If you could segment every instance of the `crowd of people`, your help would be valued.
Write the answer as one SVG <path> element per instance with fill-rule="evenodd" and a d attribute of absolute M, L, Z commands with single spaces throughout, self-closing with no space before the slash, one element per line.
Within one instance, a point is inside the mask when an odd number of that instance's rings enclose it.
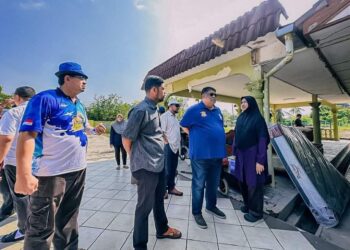
<path fill-rule="evenodd" d="M 78 249 L 78 213 L 85 185 L 87 134 L 100 135 L 107 131 L 102 123 L 93 128 L 89 124 L 85 109 L 77 96 L 85 90 L 88 77 L 77 63 L 68 62 L 60 64 L 57 74 L 59 88 L 36 93 L 31 87 L 24 86 L 16 89 L 14 94 L 15 106 L 4 114 L 0 122 L 0 146 L 1 177 L 1 190 L 4 201 L 0 210 L 0 221 L 17 212 L 18 228 L 13 232 L 0 238 L 2 242 L 12 242 L 24 239 L 24 250 L 50 249 L 52 242 L 55 249 Z M 132 183 L 137 185 L 137 203 L 135 211 L 133 238 L 134 249 L 147 249 L 149 213 L 153 210 L 157 239 L 178 239 L 182 237 L 181 230 L 170 226 L 164 208 L 164 200 L 170 195 L 182 196 L 183 192 L 176 187 L 176 177 L 181 141 L 180 128 L 189 135 L 189 154 L 192 170 L 192 214 L 197 225 L 204 230 L 208 227 L 202 213 L 204 196 L 206 200 L 205 211 L 224 220 L 227 215 L 217 207 L 217 191 L 220 179 L 222 163 L 227 157 L 225 145 L 224 116 L 216 105 L 216 90 L 212 87 L 206 87 L 202 89 L 200 102 L 188 108 L 180 122 L 176 116 L 182 104 L 174 99 L 167 102 L 167 111 L 158 109 L 158 105 L 165 98 L 164 80 L 157 76 L 147 76 L 144 82 L 145 98 L 130 110 L 126 120 L 122 114 L 117 114 L 110 131 L 110 146 L 115 149 L 116 170 L 131 168 Z M 247 221 L 254 222 L 263 217 L 263 187 L 267 174 L 267 147 L 269 140 L 266 124 L 253 97 L 246 96 L 241 98 L 241 113 L 237 121 L 233 152 L 236 163 L 234 174 L 240 183 L 244 204 L 241 208 Z M 127 155 L 130 159 L 129 167 L 127 163 Z"/>

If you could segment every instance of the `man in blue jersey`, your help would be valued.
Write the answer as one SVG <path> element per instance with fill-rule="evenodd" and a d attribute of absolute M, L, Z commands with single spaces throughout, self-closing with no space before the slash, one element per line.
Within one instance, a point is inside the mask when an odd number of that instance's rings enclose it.
<path fill-rule="evenodd" d="M 84 188 L 86 169 L 86 159 L 87 133 L 98 134 L 105 132 L 105 127 L 101 124 L 94 129 L 89 126 L 85 109 L 77 96 L 86 89 L 87 77 L 78 63 L 68 62 L 60 65 L 57 73 L 59 88 L 42 92 L 36 95 L 29 101 L 20 126 L 17 148 L 17 171 L 15 191 L 22 194 L 29 195 L 29 212 L 25 234 L 24 249 L 29 250 L 49 250 L 53 240 L 54 249 L 78 249 L 78 225 L 77 218 Z"/>
<path fill-rule="evenodd" d="M 206 190 L 206 211 L 221 219 L 225 219 L 226 215 L 216 207 L 217 197 L 217 190 L 220 179 L 222 159 L 226 157 L 225 142 L 225 136 L 223 120 L 223 116 L 219 108 L 215 106 L 216 100 L 216 90 L 211 87 L 204 87 L 201 92 L 202 100 L 201 102 L 189 108 L 184 115 L 180 123 L 186 133 L 189 133 L 189 153 L 191 161 L 192 171 L 192 213 L 197 224 L 201 228 L 206 229 L 207 225 L 202 215 L 202 208 L 204 193 L 204 187 Z"/>

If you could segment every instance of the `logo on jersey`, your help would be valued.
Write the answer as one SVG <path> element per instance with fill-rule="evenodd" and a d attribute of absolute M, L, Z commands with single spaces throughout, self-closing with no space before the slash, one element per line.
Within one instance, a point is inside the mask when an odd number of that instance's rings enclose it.
<path fill-rule="evenodd" d="M 76 117 L 73 118 L 72 123 L 73 123 L 72 126 L 72 131 L 79 131 L 84 129 L 84 116 L 80 113 L 78 113 Z"/>
<path fill-rule="evenodd" d="M 207 115 L 205 111 L 201 111 L 201 113 L 200 111 L 201 117 L 206 117 Z"/>

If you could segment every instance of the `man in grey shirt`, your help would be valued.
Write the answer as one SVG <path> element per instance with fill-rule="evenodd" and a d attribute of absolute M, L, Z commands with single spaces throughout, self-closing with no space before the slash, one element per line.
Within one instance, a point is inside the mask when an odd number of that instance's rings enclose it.
<path fill-rule="evenodd" d="M 147 95 L 144 100 L 137 105 L 129 112 L 128 123 L 123 134 L 123 146 L 130 156 L 130 166 L 133 177 L 137 180 L 138 186 L 138 199 L 135 214 L 133 241 L 133 245 L 135 249 L 147 249 L 148 235 L 148 216 L 153 208 L 156 230 L 158 239 L 165 238 L 177 239 L 182 237 L 181 232 L 168 226 L 168 222 L 164 208 L 165 181 L 164 158 L 164 139 L 161 127 L 159 114 L 157 110 L 157 103 L 163 101 L 165 93 L 164 92 L 163 79 L 156 76 L 149 76 L 145 79 L 144 86 Z"/>

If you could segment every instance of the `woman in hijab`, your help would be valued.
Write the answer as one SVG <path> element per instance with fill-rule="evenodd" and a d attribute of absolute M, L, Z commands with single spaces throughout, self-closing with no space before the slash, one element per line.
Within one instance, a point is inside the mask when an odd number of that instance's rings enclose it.
<path fill-rule="evenodd" d="M 235 131 L 235 138 L 233 148 L 233 153 L 236 157 L 236 166 L 234 172 L 235 177 L 239 180 L 242 194 L 244 202 L 244 206 L 241 207 L 241 211 L 245 213 L 244 218 L 250 222 L 255 222 L 263 217 L 263 190 L 266 178 L 268 174 L 267 161 L 267 147 L 270 141 L 266 123 L 259 110 L 256 100 L 250 96 L 245 96 L 241 98 L 241 108 L 242 112 L 237 120 Z"/>
<path fill-rule="evenodd" d="M 120 151 L 122 154 L 123 168 L 127 169 L 128 167 L 126 164 L 127 154 L 122 144 L 122 135 L 126 127 L 126 122 L 124 119 L 122 114 L 117 114 L 115 122 L 111 125 L 110 136 L 110 144 L 111 148 L 113 145 L 115 152 L 115 156 L 117 164 L 117 170 L 121 169 L 120 168 Z"/>

